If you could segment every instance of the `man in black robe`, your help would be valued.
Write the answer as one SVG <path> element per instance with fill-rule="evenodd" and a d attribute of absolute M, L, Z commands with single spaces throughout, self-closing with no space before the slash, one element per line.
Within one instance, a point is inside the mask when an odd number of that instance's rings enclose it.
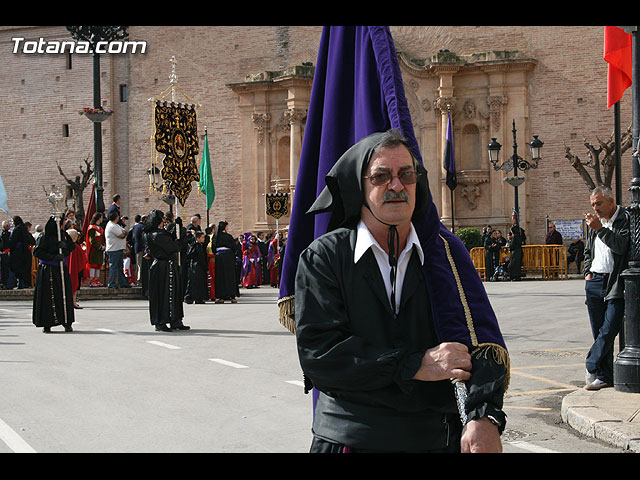
<path fill-rule="evenodd" d="M 44 232 L 38 239 L 33 254 L 39 261 L 35 284 L 33 302 L 32 320 L 35 326 L 42 327 L 44 333 L 49 333 L 52 326 L 64 325 L 65 331 L 71 332 L 74 319 L 74 308 L 72 286 L 67 263 L 69 254 L 77 247 L 65 230 L 60 230 L 60 241 L 58 231 L 61 227 L 52 216 L 47 223 Z M 60 266 L 61 262 L 65 263 L 62 271 Z"/>
<path fill-rule="evenodd" d="M 237 303 L 236 296 L 237 298 L 238 285 L 236 271 L 236 257 L 239 252 L 237 243 L 231 234 L 226 231 L 228 223 L 224 221 L 220 221 L 214 235 L 213 244 L 215 247 L 215 283 L 216 303 L 223 303 L 226 299 L 233 303 Z"/>
<path fill-rule="evenodd" d="M 508 355 L 487 299 L 478 297 L 484 290 L 469 273 L 473 267 L 463 246 L 437 226 L 441 225 L 431 204 L 426 171 L 413 157 L 406 141 L 394 131 L 366 136 L 340 158 L 326 177 L 327 186 L 308 212 L 332 214 L 327 233 L 314 241 L 300 254 L 295 285 L 295 326 L 298 351 L 307 389 L 311 385 L 319 392 L 314 414 L 312 452 L 371 451 L 476 451 L 501 452 L 500 434 L 506 424 L 501 402 L 508 383 Z M 451 379 L 467 382 L 468 394 L 464 410 L 468 423 L 462 427 Z M 415 230 L 425 235 L 424 224 L 433 230 L 423 247 Z M 424 222 L 427 212 L 435 217 Z"/>
<path fill-rule="evenodd" d="M 209 297 L 208 292 L 207 276 L 208 270 L 208 262 L 205 244 L 205 233 L 201 231 L 195 231 L 194 237 L 189 243 L 186 254 L 186 260 L 188 263 L 188 275 L 187 290 L 185 296 L 185 302 L 189 304 L 193 303 L 200 304 L 204 304 Z"/>
<path fill-rule="evenodd" d="M 144 230 L 144 236 L 149 255 L 152 259 L 152 263 L 149 269 L 148 292 L 150 320 L 156 331 L 168 332 L 174 330 L 188 330 L 190 327 L 183 324 L 183 291 L 180 270 L 177 264 L 177 255 L 187 240 L 181 239 L 175 239 L 164 227 L 165 218 L 163 212 L 158 210 L 152 210 L 147 217 Z M 181 221 L 178 217 L 176 221 L 176 228 L 182 228 Z"/>
<path fill-rule="evenodd" d="M 523 254 L 521 229 L 517 228 L 514 224 L 511 229 L 512 238 L 509 247 L 510 252 L 509 269 L 509 276 L 512 281 L 521 281 L 522 272 L 522 266 Z"/>
<path fill-rule="evenodd" d="M 29 247 L 36 243 L 28 228 L 19 215 L 13 217 L 14 228 L 11 234 L 9 245 L 10 251 L 9 259 L 11 268 L 15 275 L 17 282 L 17 288 L 20 289 L 26 288 L 31 286 L 32 253 Z"/>

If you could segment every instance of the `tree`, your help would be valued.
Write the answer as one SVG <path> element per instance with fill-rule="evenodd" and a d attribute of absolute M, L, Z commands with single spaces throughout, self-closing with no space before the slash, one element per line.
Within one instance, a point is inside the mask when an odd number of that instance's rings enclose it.
<path fill-rule="evenodd" d="M 83 170 L 82 164 L 79 168 L 80 168 L 81 175 L 76 175 L 75 180 L 70 180 L 65 174 L 57 161 L 56 164 L 61 175 L 66 181 L 72 191 L 76 207 L 75 216 L 78 221 L 81 225 L 85 215 L 85 211 L 83 203 L 83 195 L 84 189 L 88 186 L 94 175 L 94 171 L 92 170 L 90 156 L 87 154 L 87 158 L 83 159 L 87 170 Z"/>
<path fill-rule="evenodd" d="M 469 251 L 473 248 L 477 247 L 482 246 L 482 233 L 479 229 L 472 227 L 467 227 L 458 229 L 455 233 L 462 241 L 465 246 Z"/>
<path fill-rule="evenodd" d="M 584 162 L 576 155 L 571 152 L 570 148 L 564 144 L 565 148 L 565 156 L 571 165 L 580 175 L 591 192 L 596 186 L 605 185 L 612 189 L 612 179 L 615 173 L 616 161 L 616 147 L 613 133 L 607 141 L 603 141 L 596 137 L 598 147 L 584 139 L 584 144 L 587 150 L 589 158 L 589 162 Z M 620 146 L 620 156 L 632 145 L 632 125 L 621 135 Z M 588 167 L 593 170 L 593 177 L 589 172 L 586 167 Z"/>

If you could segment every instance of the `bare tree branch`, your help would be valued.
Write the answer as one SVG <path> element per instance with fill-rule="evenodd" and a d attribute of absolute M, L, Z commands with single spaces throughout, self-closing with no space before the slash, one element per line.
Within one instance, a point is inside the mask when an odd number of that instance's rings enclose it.
<path fill-rule="evenodd" d="M 571 166 L 576 170 L 590 190 L 599 185 L 605 185 L 611 188 L 612 180 L 615 172 L 616 164 L 616 148 L 614 134 L 613 132 L 608 140 L 604 141 L 596 136 L 596 144 L 593 144 L 584 139 L 584 145 L 587 150 L 589 158 L 589 162 L 584 162 L 576 155 L 571 152 L 570 148 L 565 145 L 565 156 L 568 160 Z M 632 124 L 627 129 L 621 136 L 620 155 L 621 155 L 632 146 Z M 585 167 L 587 167 L 593 170 L 593 177 L 589 172 Z"/>
<path fill-rule="evenodd" d="M 76 217 L 79 222 L 81 222 L 85 215 L 83 201 L 83 194 L 84 190 L 89 184 L 93 177 L 94 173 L 93 169 L 91 167 L 90 155 L 86 155 L 88 156 L 83 160 L 86 168 L 86 171 L 81 164 L 79 168 L 82 175 L 76 175 L 75 180 L 71 180 L 66 176 L 58 162 L 56 161 L 59 173 L 65 180 L 71 189 L 72 190 L 76 208 Z"/>

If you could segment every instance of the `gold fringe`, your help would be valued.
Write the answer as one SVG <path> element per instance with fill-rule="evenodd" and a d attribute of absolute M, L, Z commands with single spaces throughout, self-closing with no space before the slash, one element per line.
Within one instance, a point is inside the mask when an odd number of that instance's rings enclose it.
<path fill-rule="evenodd" d="M 442 235 L 438 235 L 443 240 L 446 252 L 457 286 L 461 302 L 465 313 L 465 317 L 471 340 L 472 346 L 475 348 L 471 354 L 476 356 L 487 355 L 491 351 L 494 361 L 499 364 L 505 365 L 506 370 L 505 383 L 505 394 L 507 390 L 510 382 L 510 362 L 509 355 L 506 349 L 498 344 L 490 343 L 485 343 L 479 344 L 476 335 L 470 308 L 467 301 L 455 262 L 451 254 L 448 242 Z"/>
<path fill-rule="evenodd" d="M 446 252 L 457 286 L 461 302 L 465 313 L 465 317 L 471 340 L 472 346 L 477 346 L 478 342 L 474 327 L 471 313 L 456 266 L 455 267 L 455 262 L 451 254 L 448 242 L 442 235 L 438 236 L 443 240 Z"/>
<path fill-rule="evenodd" d="M 295 334 L 295 308 L 294 295 L 284 297 L 278 300 L 277 303 L 280 309 L 279 321 L 284 327 L 292 333 Z"/>
<path fill-rule="evenodd" d="M 481 357 L 488 358 L 489 354 L 491 354 L 495 362 L 500 365 L 504 365 L 506 369 L 505 384 L 505 394 L 508 389 L 510 382 L 510 358 L 506 349 L 500 345 L 493 343 L 483 343 L 478 345 L 476 349 L 471 353 L 472 357 L 480 358 Z"/>

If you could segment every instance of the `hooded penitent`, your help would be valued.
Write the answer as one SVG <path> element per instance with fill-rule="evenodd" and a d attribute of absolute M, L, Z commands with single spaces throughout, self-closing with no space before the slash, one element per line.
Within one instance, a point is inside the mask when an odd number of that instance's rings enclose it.
<path fill-rule="evenodd" d="M 402 78 L 392 38 L 387 27 L 367 26 L 347 26 L 343 27 L 325 27 L 321 41 L 305 132 L 280 289 L 280 320 L 288 329 L 293 329 L 291 318 L 295 317 L 293 284 L 298 256 L 314 238 L 340 226 L 349 226 L 359 218 L 363 200 L 361 177 L 364 166 L 368 163 L 380 132 L 393 128 L 400 130 L 407 139 L 422 172 L 417 187 L 416 208 L 412 220 L 425 254 L 423 269 L 430 298 L 437 299 L 432 306 L 434 322 L 440 341 L 459 341 L 478 354 L 491 350 L 496 358 L 508 367 L 508 353 L 494 314 L 481 280 L 463 243 L 440 222 L 439 215 L 430 195 L 404 92 Z"/>
<path fill-rule="evenodd" d="M 416 187 L 416 204 L 412 220 L 425 254 L 423 269 L 430 298 L 435 299 L 432 305 L 433 318 L 440 341 L 455 341 L 465 344 L 477 355 L 490 351 L 494 358 L 508 367 L 508 353 L 493 310 L 489 302 L 485 289 L 466 249 L 460 239 L 448 230 L 440 221 L 429 191 L 426 171 L 422 165 L 418 165 L 416 170 L 420 173 Z M 374 133 L 364 138 L 344 153 L 326 176 L 326 186 L 310 209 L 307 214 L 331 213 L 328 231 L 341 227 L 356 227 L 364 200 L 364 196 L 361 178 L 383 133 Z"/>

